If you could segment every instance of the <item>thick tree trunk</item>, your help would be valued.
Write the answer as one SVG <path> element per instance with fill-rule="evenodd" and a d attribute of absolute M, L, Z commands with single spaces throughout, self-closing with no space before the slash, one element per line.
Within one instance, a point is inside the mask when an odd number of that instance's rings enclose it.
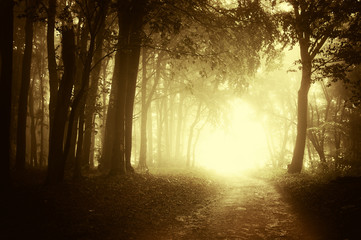
<path fill-rule="evenodd" d="M 31 63 L 33 43 L 33 15 L 34 13 L 33 6 L 27 2 L 26 7 L 30 9 L 28 14 L 26 18 L 25 27 L 25 46 L 23 59 L 22 66 L 21 84 L 19 97 L 18 118 L 17 138 L 16 159 L 16 170 L 22 170 L 25 168 L 26 156 L 26 126 L 27 118 L 28 96 L 30 83 Z"/>
<path fill-rule="evenodd" d="M 128 40 L 127 45 L 130 52 L 128 56 L 128 65 L 126 71 L 126 83 L 125 116 L 125 161 L 126 171 L 132 172 L 134 171 L 131 165 L 132 141 L 133 119 L 134 103 L 139 64 L 140 57 L 141 45 L 142 40 L 141 33 L 143 25 L 143 19 L 145 12 L 145 0 L 134 0 L 130 9 L 129 15 L 130 23 L 130 28 L 128 29 L 127 38 Z"/>
<path fill-rule="evenodd" d="M 65 157 L 63 147 L 64 141 L 65 125 L 66 125 L 70 104 L 70 98 L 74 82 L 75 68 L 75 54 L 76 50 L 75 45 L 74 33 L 72 28 L 63 28 L 62 51 L 62 55 L 64 66 L 64 73 L 59 88 L 56 105 L 54 113 L 53 129 L 51 132 L 49 149 L 47 183 L 50 184 L 55 184 L 60 182 L 64 179 Z"/>
<path fill-rule="evenodd" d="M 117 75 L 118 79 L 117 88 L 117 94 L 115 100 L 115 138 L 113 142 L 111 162 L 111 174 L 123 173 L 126 171 L 133 171 L 131 164 L 132 135 L 133 115 L 135 92 L 140 53 L 141 34 L 141 30 L 143 22 L 144 8 L 144 4 L 143 0 L 136 1 L 126 2 L 119 1 L 118 10 L 118 23 L 119 27 L 118 48 L 121 54 L 117 54 L 119 66 L 115 66 L 115 71 L 118 71 Z"/>
<path fill-rule="evenodd" d="M 10 139 L 11 117 L 11 103 L 12 81 L 13 75 L 12 77 L 13 43 L 13 0 L 2 0 L 0 3 L 0 32 L 3 34 L 0 34 L 0 78 L 1 88 L 0 101 L 2 113 L 1 136 L 1 145 L 0 175 L 0 191 L 9 189 L 10 185 Z"/>
<path fill-rule="evenodd" d="M 125 160 L 126 170 L 130 172 L 134 171 L 131 165 L 132 140 L 133 120 L 134 102 L 136 90 L 136 86 L 138 70 L 140 54 L 140 29 L 136 29 L 137 32 L 130 35 L 135 36 L 135 38 L 130 40 L 136 44 L 130 55 L 129 64 L 128 74 L 127 79 L 128 81 L 126 90 L 125 115 Z"/>
<path fill-rule="evenodd" d="M 110 152 L 111 152 L 110 161 L 110 174 L 113 175 L 121 174 L 125 174 L 125 170 L 124 145 L 124 129 L 125 95 L 124 91 L 125 87 L 125 78 L 124 69 L 126 66 L 127 60 L 122 53 L 118 52 L 116 55 L 115 65 L 114 68 L 113 83 L 112 87 L 116 87 L 116 93 L 114 97 L 114 102 L 110 103 L 109 107 L 113 107 L 114 111 L 113 115 L 114 119 L 109 119 L 109 124 L 113 127 L 110 129 L 113 140 L 109 143 L 112 145 Z M 110 117 L 110 109 L 109 108 L 108 113 L 108 117 Z"/>

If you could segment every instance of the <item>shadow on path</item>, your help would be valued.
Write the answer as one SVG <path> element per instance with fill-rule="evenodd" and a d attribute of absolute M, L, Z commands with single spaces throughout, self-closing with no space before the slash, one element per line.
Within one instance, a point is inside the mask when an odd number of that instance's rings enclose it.
<path fill-rule="evenodd" d="M 186 216 L 177 216 L 177 220 L 180 222 L 179 226 L 169 229 L 169 235 L 162 239 L 273 239 L 314 239 L 303 230 L 300 223 L 288 204 L 282 200 L 280 195 L 271 184 L 259 179 L 242 176 L 236 177 L 230 177 L 225 179 L 225 188 L 221 195 L 210 204 L 197 210 L 190 215 Z"/>

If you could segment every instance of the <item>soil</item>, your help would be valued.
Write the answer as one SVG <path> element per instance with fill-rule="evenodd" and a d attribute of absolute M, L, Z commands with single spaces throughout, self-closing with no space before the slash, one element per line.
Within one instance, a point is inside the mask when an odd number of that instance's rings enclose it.
<path fill-rule="evenodd" d="M 222 192 L 216 201 L 209 205 L 198 209 L 188 216 L 177 216 L 177 220 L 183 223 L 178 228 L 169 230 L 171 237 L 167 236 L 161 239 L 311 239 L 302 228 L 300 223 L 289 205 L 283 201 L 280 195 L 271 184 L 263 180 L 244 176 L 232 176 L 224 179 L 225 184 Z"/>
<path fill-rule="evenodd" d="M 91 174 L 76 182 L 69 179 L 62 184 L 50 187 L 42 185 L 44 172 L 30 172 L 14 178 L 14 186 L 11 192 L 1 198 L 0 239 L 172 239 L 361 239 L 361 233 L 358 226 L 361 218 L 361 184 L 356 180 L 335 179 L 327 182 L 301 176 L 279 176 L 273 179 L 247 175 L 223 177 L 200 171 L 183 171 L 168 173 L 140 174 L 116 177 L 108 177 Z"/>

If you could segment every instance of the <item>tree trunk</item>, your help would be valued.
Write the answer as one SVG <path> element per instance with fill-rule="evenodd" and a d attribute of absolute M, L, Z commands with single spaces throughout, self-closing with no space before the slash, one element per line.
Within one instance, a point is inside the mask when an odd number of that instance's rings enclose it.
<path fill-rule="evenodd" d="M 39 73 L 40 83 L 40 87 L 41 103 L 41 107 L 40 132 L 40 152 L 39 161 L 40 167 L 44 167 L 46 164 L 45 165 L 44 141 L 44 135 L 45 117 L 45 107 L 44 84 L 44 80 L 41 73 L 40 75 Z M 39 68 L 39 72 L 40 74 L 40 70 Z M 43 64 L 40 65 L 43 66 Z M 42 67 L 41 69 L 43 69 Z"/>
<path fill-rule="evenodd" d="M 176 159 L 180 159 L 181 151 L 181 143 L 182 125 L 183 125 L 182 123 L 184 119 L 183 113 L 183 109 L 184 95 L 181 93 L 179 93 L 179 100 L 177 112 L 177 125 L 176 129 L 175 148 L 175 155 Z"/>
<path fill-rule="evenodd" d="M 51 132 L 49 148 L 48 166 L 47 183 L 50 184 L 55 184 L 60 182 L 64 179 L 65 157 L 63 148 L 64 140 L 65 126 L 67 121 L 68 111 L 69 111 L 71 94 L 74 82 L 75 66 L 75 54 L 76 50 L 75 45 L 74 32 L 72 28 L 67 28 L 63 27 L 62 51 L 62 55 L 64 67 L 64 73 L 59 88 L 56 105 L 54 113 L 53 129 Z"/>
<path fill-rule="evenodd" d="M 49 78 L 50 91 L 49 110 L 49 136 L 51 136 L 51 132 L 53 124 L 54 114 L 56 103 L 57 94 L 59 81 L 58 82 L 56 57 L 54 37 L 55 26 L 56 4 L 56 0 L 48 0 L 48 11 L 47 34 L 47 54 L 48 54 L 47 58 L 48 62 Z"/>
<path fill-rule="evenodd" d="M 113 81 L 113 86 L 111 87 L 116 87 L 116 93 L 114 97 L 114 103 L 110 103 L 109 107 L 114 107 L 114 120 L 109 120 L 109 124 L 113 126 L 111 130 L 113 137 L 113 141 L 109 143 L 112 145 L 110 160 L 110 175 L 125 174 L 124 142 L 124 132 L 125 92 L 124 93 L 125 85 L 125 78 L 124 69 L 128 60 L 124 56 L 120 51 L 122 44 L 117 48 L 119 49 L 116 55 L 114 70 Z M 108 114 L 110 117 L 110 110 L 112 109 L 108 109 Z"/>
<path fill-rule="evenodd" d="M 103 51 L 102 50 L 104 40 L 105 28 L 105 23 L 106 15 L 107 11 L 108 1 L 107 1 L 105 6 L 99 14 L 101 14 L 101 19 L 99 22 L 99 30 L 96 36 L 95 43 L 94 58 L 93 62 L 96 64 L 93 70 L 92 70 L 90 87 L 89 92 L 87 96 L 85 112 L 85 128 L 84 132 L 83 161 L 89 165 L 91 160 L 90 161 L 91 153 L 91 147 L 93 144 L 92 139 L 94 128 L 96 100 L 98 88 L 101 69 L 102 65 L 101 63 Z"/>
<path fill-rule="evenodd" d="M 190 167 L 191 165 L 191 150 L 193 139 L 194 129 L 196 125 L 199 121 L 200 116 L 201 112 L 201 108 L 202 104 L 200 103 L 199 103 L 196 115 L 194 120 L 191 126 L 190 127 L 188 139 L 187 152 L 186 167 Z"/>
<path fill-rule="evenodd" d="M 160 66 L 162 58 L 162 54 L 160 53 L 158 54 L 155 71 L 156 71 L 153 84 L 151 89 L 148 95 L 146 90 L 148 81 L 146 74 L 147 73 L 146 68 L 146 50 L 143 50 L 142 63 L 143 74 L 142 81 L 142 86 L 141 90 L 142 96 L 141 101 L 142 105 L 141 126 L 140 154 L 139 161 L 139 166 L 138 168 L 146 170 L 147 169 L 147 164 L 146 157 L 147 159 L 148 141 L 149 143 L 150 153 L 152 150 L 153 147 L 152 142 L 152 133 L 151 114 L 148 121 L 148 114 L 151 113 L 150 109 L 153 96 L 155 92 L 157 86 L 160 79 Z M 150 136 L 147 140 L 147 132 Z M 147 125 L 149 125 L 149 134 L 148 132 Z M 152 154 L 151 152 L 148 157 Z"/>
<path fill-rule="evenodd" d="M 115 67 L 115 71 L 118 71 L 117 75 L 119 79 L 117 85 L 117 94 L 115 100 L 115 138 L 113 142 L 112 156 L 111 173 L 123 173 L 126 171 L 133 171 L 131 164 L 132 135 L 133 115 L 135 93 L 140 54 L 141 32 L 143 22 L 144 10 L 144 0 L 133 0 L 135 1 L 128 2 L 118 1 L 118 23 L 119 27 L 118 46 L 118 61 L 119 65 Z"/>
<path fill-rule="evenodd" d="M 115 56 L 115 61 L 112 80 L 112 85 L 109 98 L 108 107 L 106 113 L 106 118 L 104 128 L 104 133 L 102 143 L 102 153 L 100 161 L 99 166 L 101 170 L 107 172 L 111 167 L 112 152 L 115 135 L 115 129 L 116 125 L 115 118 L 116 108 L 115 104 L 117 99 L 118 92 L 117 94 L 118 88 L 117 86 L 118 82 L 119 75 L 117 68 L 119 68 L 120 55 L 120 51 L 118 51 Z M 103 94 L 103 101 L 107 100 Z"/>
<path fill-rule="evenodd" d="M 83 165 L 83 161 L 82 163 L 83 157 L 83 149 L 84 129 L 84 112 L 82 107 L 79 112 L 78 125 L 78 137 L 76 153 L 74 171 L 73 178 L 76 179 L 82 178 L 81 177 L 81 169 Z"/>
<path fill-rule="evenodd" d="M 16 170 L 22 170 L 25 168 L 26 156 L 26 127 L 27 117 L 28 97 L 30 82 L 31 67 L 31 63 L 33 43 L 33 23 L 34 7 L 32 3 L 26 0 L 26 8 L 29 9 L 28 13 L 26 17 L 25 26 L 25 46 L 23 59 L 22 66 L 22 77 L 19 97 L 18 118 L 17 138 L 16 159 Z"/>
<path fill-rule="evenodd" d="M 158 111 L 157 118 L 157 151 L 158 163 L 157 161 L 158 167 L 162 166 L 162 160 L 163 156 L 162 152 L 163 148 L 162 149 L 163 131 L 163 115 L 162 111 L 163 109 L 162 105 L 163 101 L 162 100 L 158 100 L 157 103 L 157 113 Z"/>
<path fill-rule="evenodd" d="M 302 169 L 307 131 L 307 117 L 308 97 L 308 93 L 310 88 L 311 80 L 311 58 L 308 52 L 308 42 L 304 41 L 300 41 L 300 45 L 302 66 L 302 75 L 301 84 L 300 88 L 298 92 L 297 127 L 297 134 L 296 141 L 291 164 L 288 165 L 288 173 L 300 173 Z"/>
<path fill-rule="evenodd" d="M 130 54 L 129 65 L 127 80 L 128 81 L 126 90 L 125 123 L 125 160 L 126 170 L 130 172 L 134 171 L 131 165 L 132 138 L 133 120 L 134 102 L 136 90 L 136 86 L 138 70 L 140 54 L 140 29 L 136 29 L 137 33 L 132 33 L 131 36 L 135 36 L 134 40 L 131 37 L 131 42 L 135 42 L 136 46 L 135 47 Z"/>
<path fill-rule="evenodd" d="M 152 103 L 149 104 L 148 110 L 147 133 L 147 160 L 147 164 L 153 165 L 153 160 L 154 162 L 153 155 L 153 125 L 152 108 Z"/>
<path fill-rule="evenodd" d="M 147 91 L 147 84 L 148 80 L 147 75 L 147 67 L 146 60 L 147 56 L 146 49 L 143 49 L 142 54 L 142 73 L 141 94 L 141 117 L 140 138 L 140 151 L 138 169 L 141 171 L 146 171 L 148 170 L 146 157 L 147 159 L 147 130 L 148 110 L 148 106 L 146 105 Z"/>
<path fill-rule="evenodd" d="M 1 145 L 0 175 L 0 190 L 5 190 L 9 189 L 10 185 L 10 140 L 11 118 L 11 103 L 12 81 L 13 75 L 12 77 L 13 45 L 13 0 L 2 0 L 0 3 L 0 23 L 1 21 L 0 30 L 1 33 L 0 38 L 0 70 L 1 96 L 0 101 L 2 112 L 1 137 Z"/>
<path fill-rule="evenodd" d="M 145 0 L 134 0 L 129 12 L 130 26 L 128 34 L 128 49 L 130 49 L 130 52 L 128 56 L 128 64 L 126 71 L 127 72 L 126 79 L 126 88 L 125 111 L 125 162 L 126 170 L 130 172 L 134 171 L 131 165 L 132 139 L 133 119 L 134 103 L 139 64 L 140 56 L 141 44 L 142 40 L 141 33 L 143 25 L 143 19 L 145 12 Z"/>
<path fill-rule="evenodd" d="M 34 85 L 35 83 L 33 79 L 30 89 L 29 94 L 29 106 L 30 126 L 30 165 L 34 167 L 38 167 L 37 148 L 36 127 L 36 122 L 34 108 L 34 96 L 33 98 L 34 92 Z"/>
<path fill-rule="evenodd" d="M 192 154 L 192 168 L 194 168 L 196 164 L 196 151 L 197 147 L 200 137 L 202 131 L 206 125 L 209 120 L 210 115 L 208 115 L 208 117 L 201 126 L 197 130 L 196 137 L 193 145 Z"/>

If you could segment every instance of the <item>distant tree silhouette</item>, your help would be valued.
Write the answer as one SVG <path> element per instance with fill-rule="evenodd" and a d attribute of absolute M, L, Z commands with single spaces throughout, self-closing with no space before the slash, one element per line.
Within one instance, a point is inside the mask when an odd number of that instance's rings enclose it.
<path fill-rule="evenodd" d="M 26 124 L 27 120 L 28 98 L 31 74 L 32 57 L 33 45 L 33 26 L 36 15 L 37 1 L 33 0 L 24 1 L 26 5 L 25 8 L 25 46 L 22 64 L 21 84 L 20 88 L 19 101 L 18 111 L 17 132 L 16 164 L 16 168 L 19 170 L 23 170 L 25 167 L 26 159 Z"/>

